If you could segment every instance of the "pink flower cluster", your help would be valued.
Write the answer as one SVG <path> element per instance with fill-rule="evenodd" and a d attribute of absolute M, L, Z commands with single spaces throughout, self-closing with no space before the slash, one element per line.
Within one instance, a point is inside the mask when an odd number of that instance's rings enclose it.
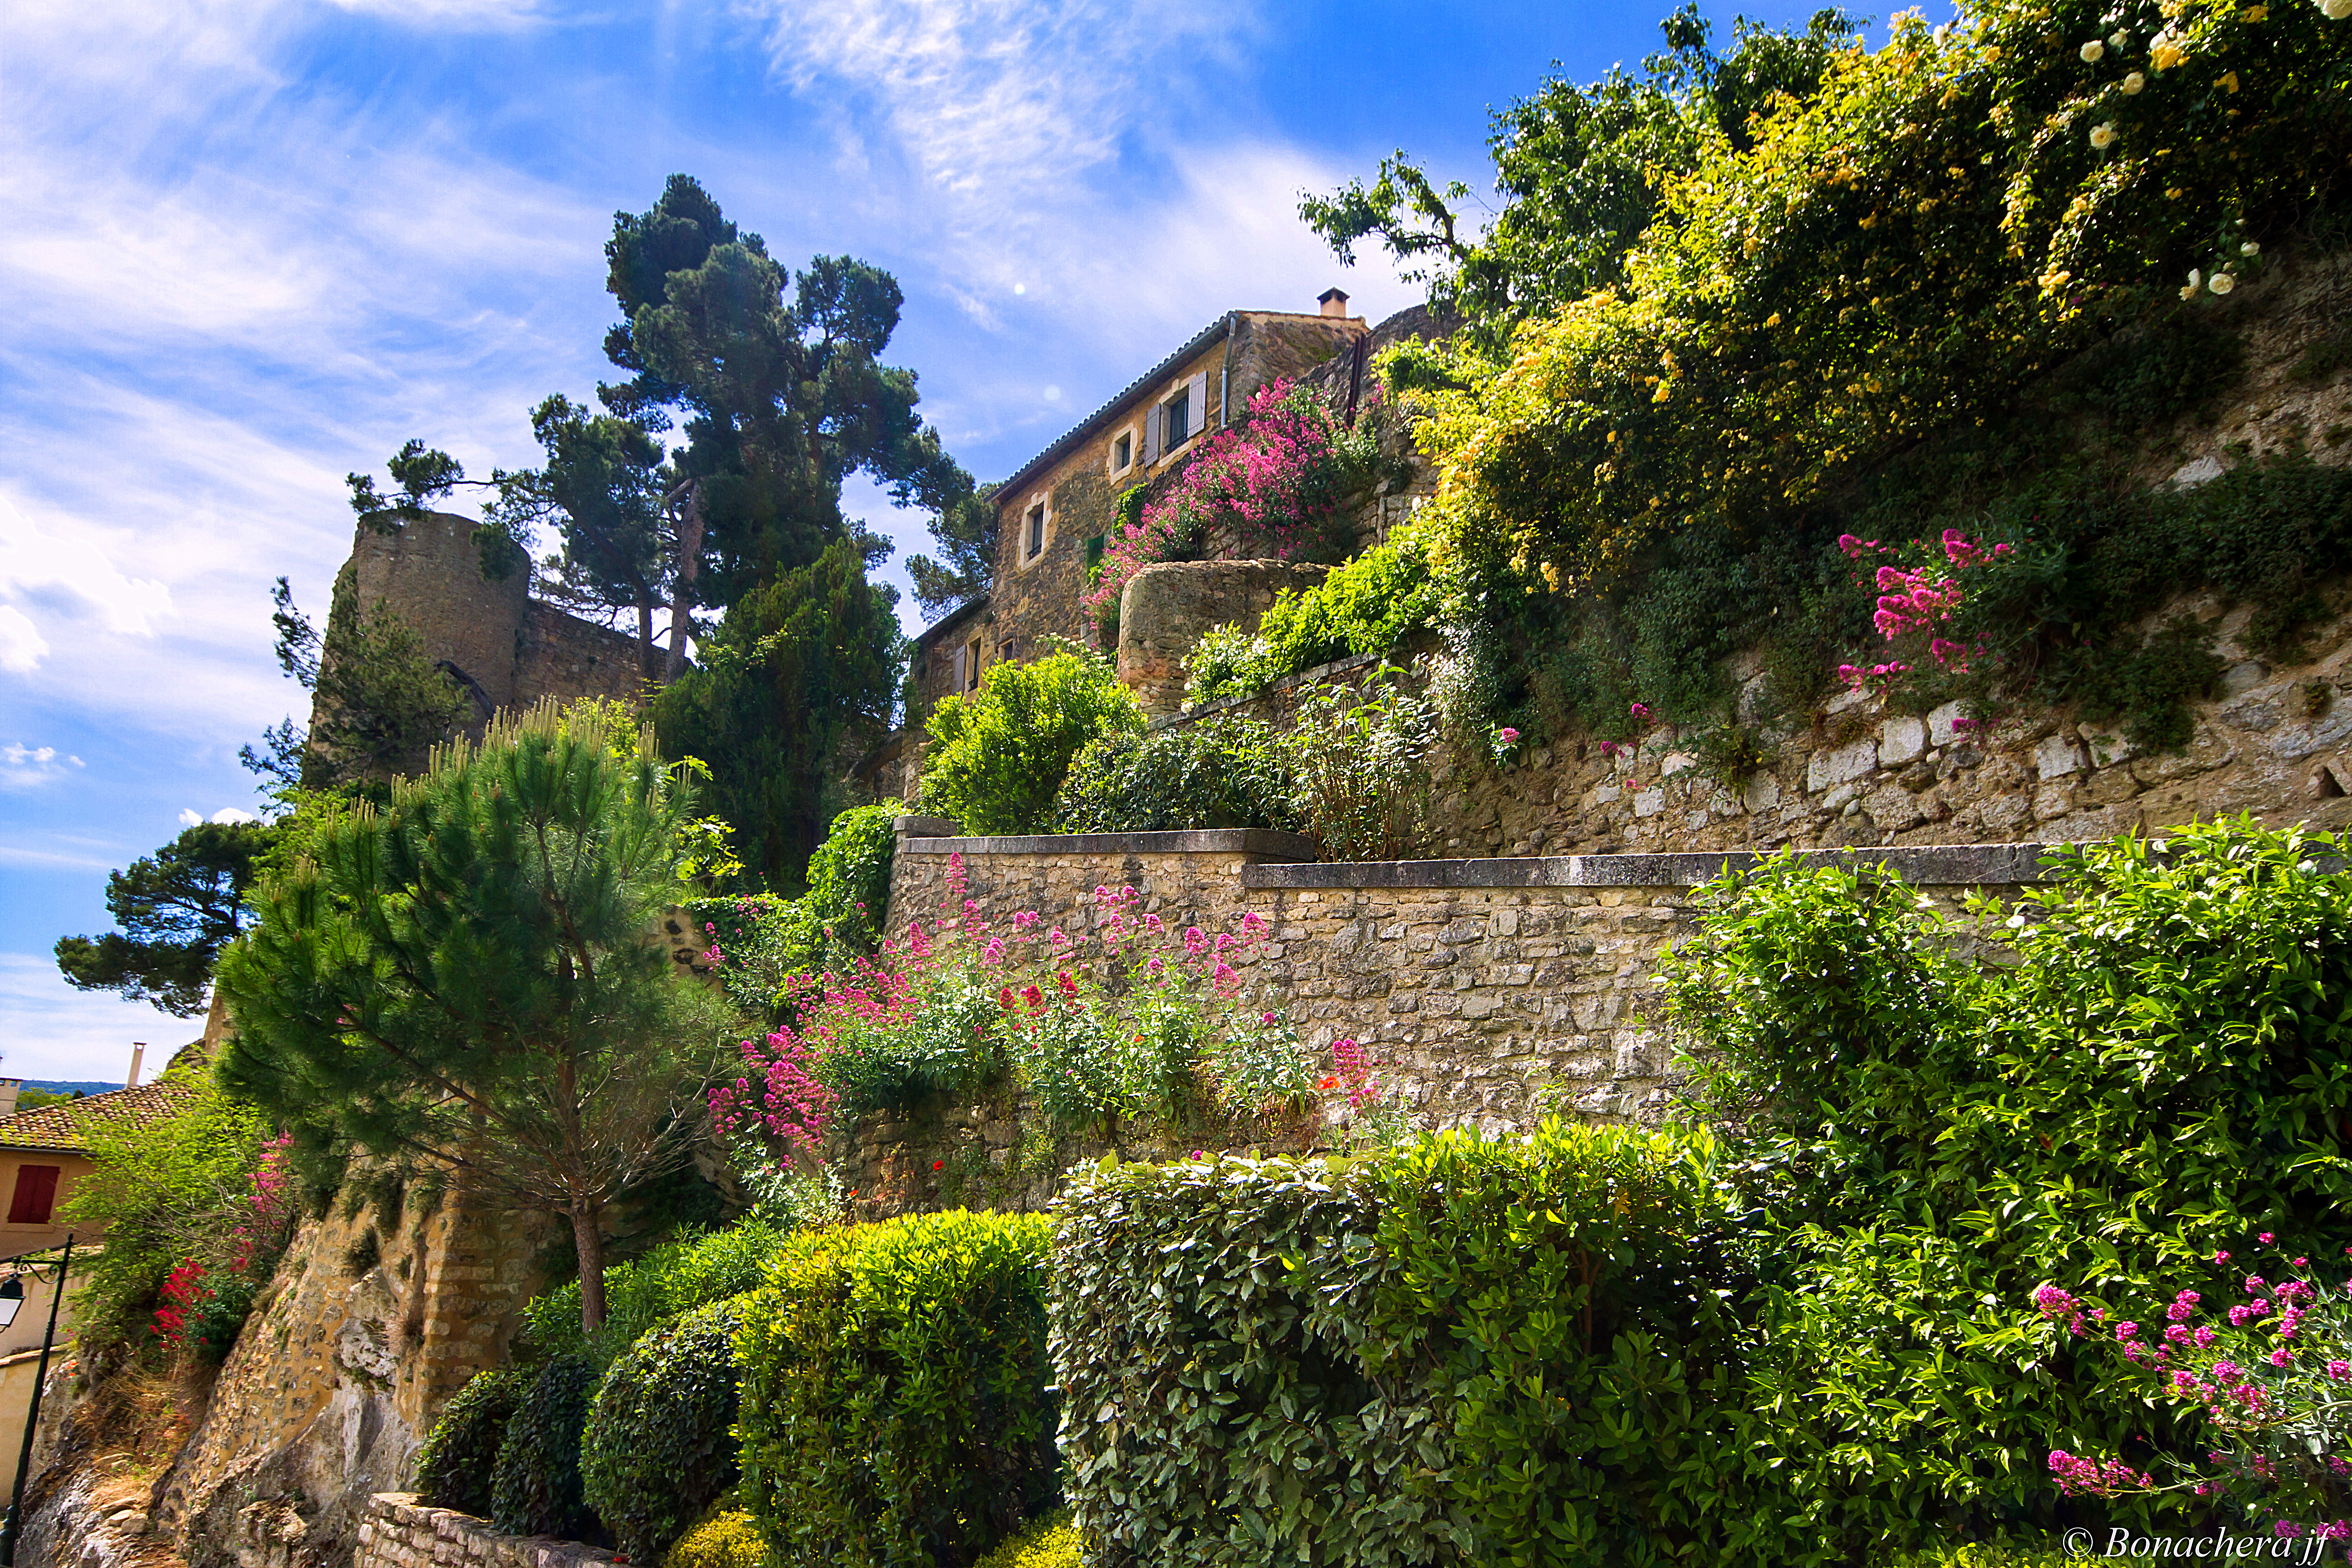
<path fill-rule="evenodd" d="M 1344 1089 L 1350 1108 L 1360 1111 L 1379 1102 L 1384 1090 L 1374 1065 L 1363 1047 L 1353 1037 L 1336 1039 L 1330 1047 L 1336 1071 L 1319 1081 L 1318 1087 L 1327 1092 Z"/>
<path fill-rule="evenodd" d="M 764 1043 L 745 1039 L 740 1044 L 745 1069 L 740 1076 L 711 1091 L 709 1103 L 716 1128 L 725 1135 L 751 1126 L 782 1141 L 790 1148 L 817 1158 L 824 1129 L 838 1102 L 838 1094 L 815 1078 L 816 1051 L 797 1033 L 788 1027 L 768 1035 Z M 873 996 L 867 992 L 862 998 L 869 1005 Z"/>
<path fill-rule="evenodd" d="M 1097 583 L 1087 601 L 1097 614 L 1114 603 L 1134 573 L 1156 562 L 1198 557 L 1219 534 L 1245 549 L 1286 560 L 1317 550 L 1338 521 L 1343 487 L 1336 447 L 1340 427 L 1334 414 L 1307 390 L 1278 378 L 1252 395 L 1243 419 L 1209 434 L 1164 496 L 1143 506 L 1139 521 L 1124 526 L 1108 542 Z"/>
<path fill-rule="evenodd" d="M 2089 1458 L 2071 1455 L 2063 1450 L 2052 1450 L 2047 1462 L 2063 1493 L 2073 1496 L 2111 1497 L 2129 1489 L 2150 1487 L 2153 1479 L 2146 1473 L 2136 1471 L 2120 1459 L 2109 1459 L 2103 1464 Z"/>
<path fill-rule="evenodd" d="M 1965 599 L 1958 573 L 2003 563 L 2014 551 L 2007 542 L 1988 547 L 1954 529 L 1945 531 L 1939 542 L 1943 561 L 1907 566 L 1882 561 L 1869 579 L 1856 578 L 1857 585 L 1869 582 L 1879 593 L 1873 623 L 1883 638 L 1891 642 L 1915 632 L 1934 632 L 1948 623 Z M 1939 635 L 1930 636 L 1927 652 L 1938 668 L 1966 674 L 1971 657 L 1981 651 Z M 1906 664 L 1890 661 L 1868 668 L 1850 664 L 1839 666 L 1840 679 L 1852 688 L 1872 683 L 1885 686 L 1912 668 Z M 1892 552 L 1890 545 L 1844 533 L 1837 542 L 1846 556 L 1858 562 Z M 1925 541 L 1912 541 L 1914 549 L 1930 552 Z"/>

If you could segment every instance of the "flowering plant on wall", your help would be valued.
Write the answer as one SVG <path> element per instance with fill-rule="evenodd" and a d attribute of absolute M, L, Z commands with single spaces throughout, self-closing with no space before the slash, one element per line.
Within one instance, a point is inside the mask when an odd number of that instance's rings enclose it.
<path fill-rule="evenodd" d="M 1269 934 L 1264 917 L 1244 911 L 1228 932 L 1172 927 L 1145 910 L 1134 887 L 1096 889 L 1087 928 L 1073 933 L 1026 910 L 1000 925 L 984 918 L 952 856 L 946 913 L 928 925 L 918 921 L 871 957 L 813 978 L 793 1001 L 794 1021 L 761 1042 L 745 1041 L 740 1076 L 712 1091 L 710 1108 L 721 1131 L 782 1142 L 788 1158 L 814 1157 L 833 1117 L 908 1108 L 1010 1080 L 1055 1131 L 1079 1131 L 1139 1121 L 1276 1115 L 1305 1107 L 1314 1098 L 1303 1052 L 1286 1016 L 1244 1003 L 1241 971 Z"/>
<path fill-rule="evenodd" d="M 2212 1257 L 2217 1278 L 2200 1278 L 2135 1310 L 2114 1312 L 2055 1284 L 2042 1284 L 2032 1297 L 2046 1338 L 2091 1341 L 2116 1363 L 2111 1376 L 2125 1386 L 2143 1386 L 2149 1403 L 2171 1405 L 2196 1424 L 2203 1463 L 2050 1452 L 2048 1466 L 2054 1483 L 2068 1495 L 2110 1498 L 2139 1493 L 2177 1492 L 2237 1504 L 2277 1536 L 2352 1540 L 2352 1279 L 2330 1280 L 2305 1256 L 2290 1256 L 2267 1231 L 2236 1258 L 2226 1249 Z"/>
<path fill-rule="evenodd" d="M 1213 558 L 1336 561 L 1352 545 L 1349 504 L 1380 477 L 1379 395 L 1351 428 L 1309 388 L 1278 378 L 1252 395 L 1241 420 L 1209 434 L 1167 489 L 1113 527 L 1087 605 L 1100 618 L 1114 617 L 1124 585 L 1143 566 L 1160 562 Z"/>

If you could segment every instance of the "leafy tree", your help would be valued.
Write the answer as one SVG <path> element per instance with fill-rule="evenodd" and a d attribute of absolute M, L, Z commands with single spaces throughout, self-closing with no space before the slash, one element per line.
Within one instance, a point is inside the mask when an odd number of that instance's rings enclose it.
<path fill-rule="evenodd" d="M 888 729 L 896 673 L 903 658 L 893 590 L 866 582 L 856 544 L 842 538 L 813 562 L 749 593 L 732 606 L 707 648 L 706 668 L 689 671 L 658 694 L 652 712 L 673 751 L 709 760 L 711 805 L 738 829 L 738 853 L 773 889 L 796 885 L 830 816 L 841 806 L 829 794 L 858 749 Z"/>
<path fill-rule="evenodd" d="M 648 674 L 656 668 L 653 621 L 655 606 L 669 602 L 677 562 L 661 445 L 646 426 L 614 416 L 594 414 L 559 394 L 547 397 L 532 414 L 532 428 L 547 456 L 544 468 L 493 476 L 499 494 L 488 510 L 490 521 L 520 544 L 537 523 L 553 529 L 561 550 L 546 561 L 536 587 L 549 596 L 589 611 L 625 607 L 635 611 L 637 635 Z"/>
<path fill-rule="evenodd" d="M 302 1139 L 439 1163 L 514 1206 L 562 1215 L 571 1224 L 580 1268 L 583 1330 L 604 1318 L 604 1215 L 619 1194 L 684 1162 L 691 1118 L 728 1014 L 709 989 L 681 980 L 648 931 L 673 892 L 689 803 L 681 777 L 654 762 L 651 732 L 616 733 L 591 710 L 566 714 L 545 703 L 525 715 L 499 719 L 478 748 L 460 740 L 438 752 L 427 774 L 394 783 L 387 805 L 332 803 L 310 831 L 307 856 L 262 885 L 255 926 L 222 956 L 218 978 L 237 1026 L 220 1068 L 228 1089 L 282 1116 Z"/>
<path fill-rule="evenodd" d="M 991 584 L 997 546 L 998 515 L 994 499 L 999 486 L 992 482 L 978 487 L 942 509 L 929 524 L 946 559 L 940 562 L 925 555 L 914 555 L 906 562 L 918 601 L 934 616 L 983 593 Z"/>
<path fill-rule="evenodd" d="M 971 479 L 944 454 L 938 432 L 917 419 L 914 374 L 878 362 L 896 328 L 904 296 L 890 275 L 847 257 L 818 257 L 795 275 L 769 258 L 760 236 L 741 233 L 693 178 L 674 174 L 656 207 L 642 215 L 617 215 L 608 254 L 608 287 L 626 316 L 606 337 L 607 355 L 633 378 L 598 390 L 612 413 L 654 430 L 682 418 L 686 441 L 671 454 L 680 557 L 668 675 L 678 673 L 689 602 L 732 604 L 784 572 L 814 562 L 833 541 L 852 534 L 838 508 L 841 482 L 861 469 L 887 484 L 895 500 L 950 516 L 972 493 Z"/>
<path fill-rule="evenodd" d="M 1853 37 L 1857 24 L 1841 9 L 1820 10 L 1801 33 L 1780 33 L 1738 18 L 1731 54 L 1718 58 L 1708 47 L 1710 26 L 1688 3 L 1661 25 L 1668 47 L 1646 60 L 1641 77 L 1617 70 L 1586 87 L 1558 78 L 1494 115 L 1489 144 L 1503 205 L 1484 234 L 1466 234 L 1460 206 L 1472 194 L 1460 181 L 1440 186 L 1402 152 L 1382 161 L 1373 182 L 1353 181 L 1330 197 L 1304 197 L 1300 216 L 1349 263 L 1357 241 L 1373 238 L 1430 282 L 1432 304 L 1463 315 L 1486 336 L 1498 337 L 1514 322 L 1625 280 L 1626 259 L 1642 233 L 1656 219 L 1665 182 L 1696 167 L 1703 139 L 1718 135 L 1742 149 L 1750 143 L 1750 117 L 1770 112 L 1780 95 L 1804 96 L 1815 88 L 1832 53 Z"/>
<path fill-rule="evenodd" d="M 418 769 L 435 746 L 449 739 L 475 711 L 468 690 L 428 655 L 419 637 L 381 602 L 362 613 L 354 574 L 348 566 L 336 581 L 324 637 L 293 602 L 287 578 L 278 578 L 274 593 L 277 655 L 283 670 L 313 693 L 313 725 L 305 732 L 290 718 L 265 732 L 263 748 L 243 747 L 240 756 L 247 768 L 285 786 L 311 790 L 338 790 Z"/>
<path fill-rule="evenodd" d="M 193 1017 L 204 1009 L 215 957 L 244 928 L 244 896 L 254 879 L 256 858 L 268 846 L 274 829 L 265 823 L 205 823 L 190 826 L 156 852 L 109 875 L 106 907 L 121 929 L 97 936 L 60 937 L 54 952 L 67 981 L 83 990 L 116 990 L 131 1001 L 145 1000 L 178 1017 Z"/>
<path fill-rule="evenodd" d="M 924 805 L 955 817 L 968 831 L 983 834 L 1035 834 L 1054 831 L 1055 803 L 1076 753 L 1098 737 L 1142 730 L 1144 714 L 1133 694 L 1118 681 L 1109 659 L 1067 643 L 1045 658 L 1024 664 L 995 663 L 983 673 L 978 691 L 944 700 L 926 721 L 931 744 L 920 788 Z"/>

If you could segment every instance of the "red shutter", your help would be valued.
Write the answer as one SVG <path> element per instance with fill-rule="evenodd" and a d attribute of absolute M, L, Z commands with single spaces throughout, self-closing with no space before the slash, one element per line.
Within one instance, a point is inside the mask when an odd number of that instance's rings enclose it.
<path fill-rule="evenodd" d="M 60 1166 L 27 1164 L 19 1167 L 7 1224 L 16 1225 L 46 1225 L 50 1223 Z"/>

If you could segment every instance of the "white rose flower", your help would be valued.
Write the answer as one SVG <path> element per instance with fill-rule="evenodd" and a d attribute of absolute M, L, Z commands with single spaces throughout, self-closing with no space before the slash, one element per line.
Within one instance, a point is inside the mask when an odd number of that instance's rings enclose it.
<path fill-rule="evenodd" d="M 2123 92 L 2127 95 L 2136 95 L 2144 89 L 2146 82 L 2145 75 L 2136 70 L 2127 74 L 2121 81 L 2120 86 Z"/>
<path fill-rule="evenodd" d="M 2260 253 L 2261 247 L 2258 242 L 2250 240 L 2243 243 L 2240 247 L 2242 256 L 2253 257 Z"/>
<path fill-rule="evenodd" d="M 2227 295 L 2234 289 L 2235 280 L 2231 274 L 2225 271 L 2217 271 L 2210 279 L 2208 286 L 2215 295 Z"/>
<path fill-rule="evenodd" d="M 2103 58 L 2106 48 L 2105 44 L 2101 40 L 2095 38 L 2082 45 L 2079 52 L 2081 59 L 2086 63 L 2096 63 Z"/>
<path fill-rule="evenodd" d="M 2113 121 L 2098 124 L 2089 132 L 2089 142 L 2094 150 L 2105 151 L 2113 145 L 2117 139 L 2117 131 Z"/>
<path fill-rule="evenodd" d="M 2324 15 L 2330 20 L 2342 20 L 2352 16 L 2352 0 L 2316 0 Z"/>
<path fill-rule="evenodd" d="M 2201 271 L 2193 268 L 2189 274 L 2188 282 L 2180 291 L 2180 298 L 2185 301 L 2194 299 L 2200 291 L 2203 282 Z"/>
<path fill-rule="evenodd" d="M 2128 32 L 2119 30 L 2109 36 L 2106 41 L 2109 47 L 2120 51 L 2127 47 L 2129 39 Z"/>

